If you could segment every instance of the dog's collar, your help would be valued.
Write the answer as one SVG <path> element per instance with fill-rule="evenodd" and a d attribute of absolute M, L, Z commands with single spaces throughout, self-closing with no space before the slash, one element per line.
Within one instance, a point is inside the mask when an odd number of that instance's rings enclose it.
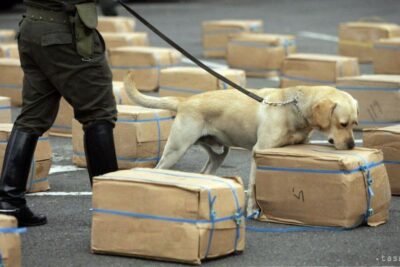
<path fill-rule="evenodd" d="M 299 102 L 300 96 L 301 96 L 304 94 L 300 91 L 298 91 L 294 96 L 292 99 L 286 100 L 281 102 L 277 102 L 269 101 L 269 100 L 268 96 L 263 99 L 262 104 L 263 104 L 276 107 L 280 106 L 284 106 L 292 104 L 295 108 L 297 115 L 302 118 L 306 125 L 310 125 L 309 121 L 307 119 L 304 115 L 299 106 Z"/>

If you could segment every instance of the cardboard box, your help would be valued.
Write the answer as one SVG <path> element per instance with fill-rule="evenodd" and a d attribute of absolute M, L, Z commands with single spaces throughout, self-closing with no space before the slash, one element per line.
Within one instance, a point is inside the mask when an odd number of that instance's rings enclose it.
<path fill-rule="evenodd" d="M 6 29 L 2 29 L 4 30 L 0 30 L 0 43 L 10 43 L 15 42 L 16 31 L 14 30 Z"/>
<path fill-rule="evenodd" d="M 39 138 L 34 155 L 34 158 L 31 164 L 31 168 L 27 184 L 27 192 L 39 192 L 46 191 L 50 189 L 48 178 L 49 173 L 51 165 L 51 160 L 52 156 L 51 151 L 51 147 L 49 141 L 48 135 L 46 134 Z M 12 129 L 13 125 L 8 123 L 0 123 L 0 171 L 1 171 L 3 165 L 4 157 L 7 145 Z"/>
<path fill-rule="evenodd" d="M 119 16 L 117 17 L 99 16 L 98 19 L 98 23 L 97 30 L 101 32 L 101 33 L 108 32 L 133 32 L 135 28 L 135 24 L 136 24 L 134 19 L 129 17 L 123 17 Z"/>
<path fill-rule="evenodd" d="M 202 259 L 219 257 L 230 254 L 236 251 L 243 251 L 245 244 L 245 221 L 242 213 L 245 197 L 241 178 L 222 178 L 214 176 L 166 170 L 146 169 L 138 169 L 114 172 L 95 178 L 93 188 L 93 213 L 91 249 L 96 253 L 132 256 L 196 264 L 200 264 Z M 211 223 L 214 217 L 217 222 Z"/>
<path fill-rule="evenodd" d="M 361 75 L 363 76 L 342 78 L 338 80 L 336 87 L 351 94 L 354 98 L 358 100 L 359 108 L 359 123 L 358 128 L 371 127 L 380 127 L 398 123 L 400 122 L 400 90 L 400 75 Z"/>
<path fill-rule="evenodd" d="M 19 59 L 19 55 L 18 46 L 16 43 L 10 43 L 4 44 L 0 43 L 0 57 L 10 58 L 14 58 Z"/>
<path fill-rule="evenodd" d="M 390 39 L 382 39 L 374 43 L 373 54 L 373 61 L 374 73 L 381 74 L 396 74 L 400 75 L 400 38 L 394 38 Z"/>
<path fill-rule="evenodd" d="M 136 85 L 139 90 L 146 91 L 152 91 L 159 88 L 160 70 L 167 67 L 171 67 L 181 63 L 182 57 L 180 53 L 172 49 L 166 48 L 144 47 L 117 47 L 109 50 L 109 61 L 113 74 L 114 80 L 119 81 L 123 81 L 123 79 L 127 74 L 129 72 L 133 73 Z"/>
<path fill-rule="evenodd" d="M 114 132 L 114 138 L 119 169 L 126 169 L 136 167 L 154 167 L 161 156 L 174 119 L 172 112 L 165 110 L 149 109 L 145 107 L 118 105 L 118 120 Z M 81 125 L 74 119 L 72 132 L 73 152 L 73 163 L 81 167 L 86 167 L 83 139 L 83 131 Z"/>
<path fill-rule="evenodd" d="M 245 33 L 234 37 L 229 41 L 228 46 L 227 60 L 230 67 L 246 70 L 246 75 L 252 77 L 273 77 L 279 75 L 284 60 L 287 55 L 296 52 L 295 37 L 291 35 L 261 34 L 249 34 Z"/>
<path fill-rule="evenodd" d="M 255 160 L 257 165 L 255 190 L 257 202 L 262 212 L 261 220 L 290 224 L 320 226 L 328 226 L 349 228 L 358 226 L 364 222 L 365 216 L 368 210 L 370 215 L 367 220 L 368 225 L 375 226 L 385 223 L 388 219 L 391 194 L 388 176 L 383 162 L 383 156 L 380 150 L 361 148 L 345 151 L 338 151 L 332 146 L 298 145 L 269 149 L 255 152 Z M 371 186 L 367 185 L 367 177 L 371 178 Z M 369 199 L 371 204 L 367 205 Z"/>
<path fill-rule="evenodd" d="M 106 46 L 107 49 L 112 48 L 126 46 L 147 46 L 149 45 L 148 34 L 145 32 L 138 32 L 120 33 L 116 33 L 110 32 L 108 33 L 102 33 L 103 38 L 105 42 Z"/>
<path fill-rule="evenodd" d="M 202 27 L 202 32 L 203 38 L 202 40 L 204 52 L 204 57 L 219 58 L 224 58 L 227 53 L 227 47 L 229 38 L 244 32 L 263 32 L 263 20 L 215 20 L 213 21 L 207 21 L 203 22 Z"/>
<path fill-rule="evenodd" d="M 17 221 L 15 217 L 3 215 L 0 215 L 0 266 L 5 267 L 21 267 L 21 241 Z"/>
<path fill-rule="evenodd" d="M 72 107 L 63 97 L 60 101 L 60 105 L 57 117 L 50 130 L 50 135 L 53 135 L 63 137 L 71 137 L 72 131 L 72 122 L 74 118 L 74 112 Z M 123 82 L 117 82 L 113 81 L 113 90 L 114 96 L 118 105 L 136 105 L 129 97 L 127 93 L 124 88 Z"/>
<path fill-rule="evenodd" d="M 310 54 L 292 54 L 285 59 L 283 64 L 281 82 L 280 87 L 282 88 L 300 85 L 334 85 L 339 77 L 358 76 L 360 72 L 357 59 L 353 58 L 332 55 Z"/>
<path fill-rule="evenodd" d="M 396 24 L 381 23 L 371 22 L 349 22 L 340 24 L 339 29 L 339 54 L 345 56 L 356 57 L 362 63 L 371 62 L 373 58 L 372 55 L 374 42 L 380 39 L 385 38 L 391 38 L 400 36 L 400 26 Z"/>
<path fill-rule="evenodd" d="M 23 72 L 20 63 L 19 59 L 9 58 L 0 58 L 0 95 L 10 97 L 12 106 L 22 106 L 22 94 Z"/>
<path fill-rule="evenodd" d="M 383 151 L 384 161 L 388 175 L 391 188 L 392 195 L 400 195 L 400 123 L 398 125 L 374 129 L 364 129 L 363 134 L 363 146 L 370 148 L 379 149 Z"/>
<path fill-rule="evenodd" d="M 198 67 L 174 67 L 161 70 L 160 81 L 160 87 L 159 92 L 160 96 L 176 96 L 187 97 L 192 95 L 214 90 L 227 89 L 231 89 L 232 87 L 222 82 L 204 70 Z M 243 70 L 225 69 L 218 69 L 218 73 L 238 84 L 246 88 L 246 77 Z"/>
<path fill-rule="evenodd" d="M 11 99 L 8 97 L 4 97 L 0 96 L 0 123 L 11 123 L 12 121 L 11 103 Z"/>

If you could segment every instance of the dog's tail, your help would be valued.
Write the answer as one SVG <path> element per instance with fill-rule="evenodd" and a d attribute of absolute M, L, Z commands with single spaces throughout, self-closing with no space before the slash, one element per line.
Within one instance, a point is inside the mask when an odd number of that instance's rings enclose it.
<path fill-rule="evenodd" d="M 161 109 L 165 109 L 173 111 L 177 111 L 179 103 L 186 99 L 182 97 L 154 97 L 145 95 L 140 92 L 136 87 L 134 82 L 132 73 L 130 73 L 124 77 L 124 86 L 127 94 L 130 99 L 134 102 L 142 106 L 150 108 Z"/>

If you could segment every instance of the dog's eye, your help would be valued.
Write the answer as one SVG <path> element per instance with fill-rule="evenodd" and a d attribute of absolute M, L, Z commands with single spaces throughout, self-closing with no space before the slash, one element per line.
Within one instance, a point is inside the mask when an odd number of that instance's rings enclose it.
<path fill-rule="evenodd" d="M 348 125 L 348 123 L 340 123 L 341 127 L 346 128 Z"/>

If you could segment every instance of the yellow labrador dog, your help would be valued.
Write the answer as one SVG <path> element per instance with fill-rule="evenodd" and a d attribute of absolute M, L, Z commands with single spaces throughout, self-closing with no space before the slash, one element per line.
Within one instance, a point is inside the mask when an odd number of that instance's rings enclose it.
<path fill-rule="evenodd" d="M 125 79 L 125 86 L 128 93 L 137 103 L 145 107 L 171 110 L 177 112 L 177 114 L 162 156 L 156 168 L 167 169 L 173 167 L 177 162 L 192 145 L 199 144 L 207 151 L 209 158 L 202 172 L 214 174 L 229 152 L 229 147 L 241 147 L 251 151 L 303 143 L 307 142 L 311 132 L 315 129 L 327 134 L 330 143 L 338 149 L 352 149 L 355 145 L 352 127 L 358 123 L 358 105 L 356 100 L 347 93 L 328 86 L 301 86 L 282 89 L 261 89 L 252 91 L 263 98 L 265 103 L 259 103 L 236 90 L 218 90 L 195 95 L 187 98 L 171 97 L 152 97 L 141 94 L 136 88 L 129 74 Z M 249 201 L 247 207 L 248 215 L 254 211 L 255 205 L 253 193 L 254 176 L 252 172 L 249 186 Z M 222 147 L 222 153 L 218 153 L 213 150 L 215 146 Z M 255 171 L 255 164 L 253 163 L 251 172 Z"/>

